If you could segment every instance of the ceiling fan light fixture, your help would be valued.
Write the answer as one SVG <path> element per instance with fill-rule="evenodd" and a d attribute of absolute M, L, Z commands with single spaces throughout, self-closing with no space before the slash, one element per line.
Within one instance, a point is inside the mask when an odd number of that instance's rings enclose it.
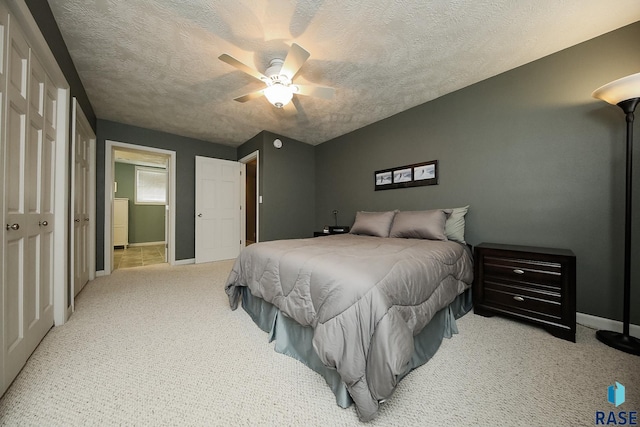
<path fill-rule="evenodd" d="M 292 81 L 311 54 L 297 44 L 293 42 L 284 60 L 277 58 L 271 60 L 264 74 L 227 54 L 219 55 L 220 60 L 261 81 L 266 87 L 233 99 L 243 103 L 264 95 L 273 106 L 282 109 L 290 103 L 294 94 L 324 98 L 329 99 L 333 97 L 334 89 L 304 84 L 295 86 Z M 296 110 L 294 103 L 286 109 L 292 112 Z"/>
<path fill-rule="evenodd" d="M 278 108 L 282 108 L 289 103 L 292 99 L 294 91 L 291 86 L 286 86 L 277 82 L 264 89 L 264 94 L 268 101 L 273 105 Z"/>

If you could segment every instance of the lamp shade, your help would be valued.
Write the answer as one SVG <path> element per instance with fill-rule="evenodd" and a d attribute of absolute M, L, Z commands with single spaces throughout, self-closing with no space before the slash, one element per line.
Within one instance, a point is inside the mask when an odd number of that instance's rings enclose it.
<path fill-rule="evenodd" d="M 593 97 L 603 100 L 611 104 L 616 105 L 621 102 L 631 99 L 640 98 L 640 73 L 636 73 L 611 82 L 595 90 L 592 94 Z"/>
<path fill-rule="evenodd" d="M 293 91 L 290 86 L 286 86 L 280 83 L 275 83 L 264 89 L 264 94 L 267 99 L 270 103 L 278 108 L 282 108 L 283 107 L 290 102 L 293 96 Z"/>

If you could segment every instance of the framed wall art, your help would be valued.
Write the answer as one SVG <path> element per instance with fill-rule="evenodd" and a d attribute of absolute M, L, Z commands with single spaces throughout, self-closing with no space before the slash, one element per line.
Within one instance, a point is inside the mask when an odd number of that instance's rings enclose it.
<path fill-rule="evenodd" d="M 425 162 L 382 170 L 376 171 L 374 175 L 375 191 L 381 190 L 431 185 L 438 185 L 438 160 L 433 160 Z"/>

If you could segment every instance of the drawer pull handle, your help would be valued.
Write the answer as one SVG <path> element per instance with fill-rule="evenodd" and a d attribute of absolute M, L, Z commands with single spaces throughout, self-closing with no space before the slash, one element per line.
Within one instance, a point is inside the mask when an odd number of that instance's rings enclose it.
<path fill-rule="evenodd" d="M 520 296 L 514 296 L 513 299 L 517 301 L 522 302 L 524 301 L 524 298 Z"/>
<path fill-rule="evenodd" d="M 526 273 L 522 270 L 520 269 L 514 269 L 513 272 L 520 275 Z"/>

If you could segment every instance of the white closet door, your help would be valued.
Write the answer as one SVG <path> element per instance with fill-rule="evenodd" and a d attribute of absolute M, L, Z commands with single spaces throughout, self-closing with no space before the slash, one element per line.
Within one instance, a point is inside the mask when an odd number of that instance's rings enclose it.
<path fill-rule="evenodd" d="M 9 27 L 8 48 L 7 56 L 5 166 L 4 184 L 5 198 L 5 219 L 3 281 L 5 299 L 3 319 L 5 378 L 7 385 L 17 375 L 29 356 L 53 324 L 53 275 L 54 183 L 54 158 L 56 139 L 55 121 L 56 90 L 47 90 L 50 82 L 39 61 L 31 52 L 19 28 L 12 22 Z"/>
<path fill-rule="evenodd" d="M 27 288 L 31 293 L 25 295 L 25 300 L 28 329 L 26 333 L 28 342 L 27 349 L 29 354 L 33 351 L 53 324 L 53 267 L 54 243 L 53 234 L 55 217 L 54 210 L 55 160 L 56 131 L 55 126 L 56 120 L 50 121 L 55 115 L 50 110 L 55 107 L 57 90 L 52 90 L 52 84 L 37 58 L 31 50 L 29 65 L 30 72 L 28 97 L 30 101 L 28 108 L 29 126 L 27 154 L 28 162 L 26 169 L 28 178 L 27 183 L 29 226 L 29 242 L 28 247 L 29 259 L 26 267 L 30 274 Z"/>
<path fill-rule="evenodd" d="M 6 158 L 7 153 L 3 138 L 5 129 L 6 67 L 7 56 L 6 55 L 8 23 L 8 14 L 6 9 L 4 3 L 0 3 L 0 40 L 3 40 L 0 44 L 0 98 L 2 102 L 0 105 L 0 155 L 3 159 Z M 6 348 L 4 344 L 5 317 L 4 279 L 4 271 L 0 275 L 0 318 L 3 324 L 0 328 L 0 395 L 2 395 L 9 385 L 10 381 L 8 375 L 5 375 L 5 360 Z M 5 250 L 6 239 L 5 234 L 10 231 L 5 229 L 7 222 L 5 221 L 4 196 L 5 178 L 4 161 L 0 161 L 0 210 L 1 224 L 0 233 L 3 239 L 0 243 L 0 257 L 2 269 L 4 270 Z"/>
<path fill-rule="evenodd" d="M 74 102 L 75 119 L 73 125 L 73 145 L 74 161 L 72 174 L 74 183 L 73 240 L 73 248 L 74 296 L 78 294 L 89 280 L 90 276 L 90 260 L 93 255 L 90 243 L 91 238 L 90 215 L 91 167 L 91 144 L 95 136 L 78 104 Z"/>
<path fill-rule="evenodd" d="M 5 308 L 4 325 L 5 378 L 14 378 L 22 367 L 26 360 L 25 320 L 23 299 L 25 295 L 28 279 L 25 275 L 26 265 L 28 261 L 29 225 L 28 221 L 26 188 L 27 110 L 27 89 L 29 49 L 24 39 L 15 26 L 11 26 L 8 49 L 6 120 L 6 136 L 5 145 L 6 155 L 5 170 L 5 219 L 6 223 L 4 265 Z M 33 266 L 36 271 L 40 269 Z"/>

